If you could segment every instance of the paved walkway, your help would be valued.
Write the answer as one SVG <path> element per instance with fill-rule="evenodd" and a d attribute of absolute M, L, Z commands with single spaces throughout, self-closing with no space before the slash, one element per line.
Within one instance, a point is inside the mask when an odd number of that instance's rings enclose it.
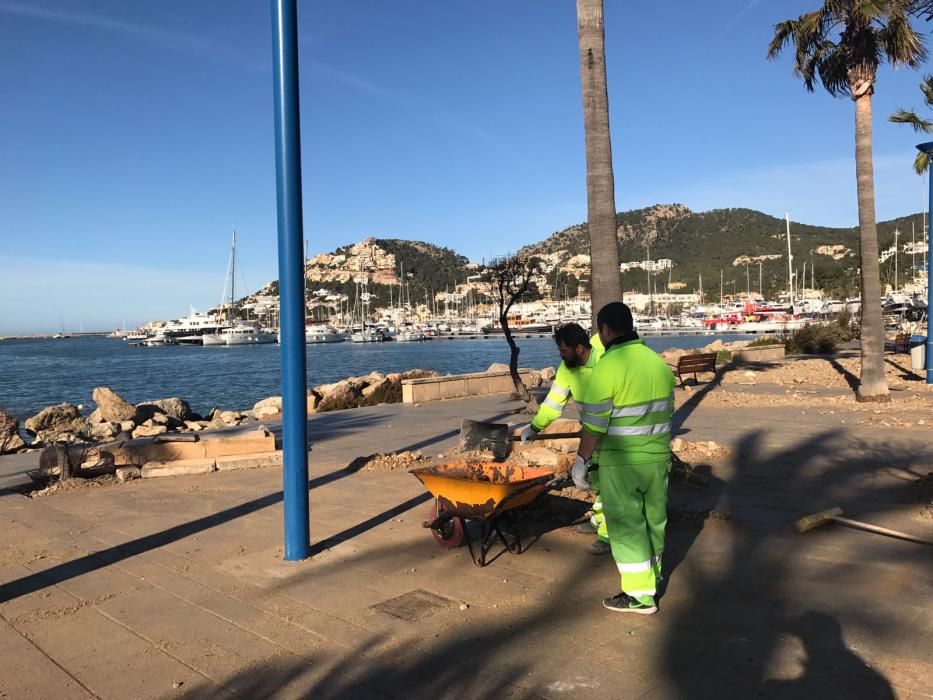
<path fill-rule="evenodd" d="M 272 697 L 359 698 L 383 697 L 568 698 L 933 697 L 933 612 L 930 577 L 933 549 L 830 526 L 801 538 L 789 530 L 796 517 L 832 505 L 874 522 L 933 536 L 932 523 L 913 518 L 902 497 L 906 480 L 931 470 L 933 455 L 924 435 L 842 424 L 845 414 L 806 415 L 794 408 L 731 409 L 705 407 L 699 391 L 678 411 L 679 430 L 687 440 L 716 440 L 733 448 L 730 459 L 711 465 L 713 484 L 707 492 L 672 486 L 672 506 L 681 513 L 712 508 L 732 515 L 729 521 L 680 519 L 669 528 L 665 567 L 670 582 L 658 615 L 648 618 L 608 613 L 599 602 L 619 584 L 611 561 L 583 553 L 587 539 L 564 529 L 547 532 L 522 556 L 503 554 L 486 568 L 473 567 L 466 549 L 441 550 L 420 524 L 429 503 L 418 481 L 404 473 L 347 472 L 344 468 L 356 455 L 403 449 L 440 453 L 455 443 L 460 418 L 510 418 L 517 405 L 497 398 L 363 409 L 313 417 L 310 490 L 314 558 L 297 564 L 282 561 L 280 473 L 262 470 L 141 481 L 32 499 L 0 489 L 0 698 Z M 438 609 L 410 606 L 407 621 L 373 607 L 414 590 L 443 598 Z M 27 460 L 0 460 L 8 487 Z"/>

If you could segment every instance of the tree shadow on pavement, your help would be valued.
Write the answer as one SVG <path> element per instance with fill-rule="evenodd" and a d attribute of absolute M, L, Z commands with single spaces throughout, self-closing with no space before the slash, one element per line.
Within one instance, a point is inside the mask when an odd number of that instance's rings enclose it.
<path fill-rule="evenodd" d="M 690 397 L 678 408 L 674 412 L 672 424 L 672 435 L 675 436 L 687 431 L 682 430 L 683 425 L 689 417 L 699 406 L 709 393 L 722 384 L 723 378 L 726 372 L 734 369 L 734 365 L 732 363 L 719 367 L 716 371 L 714 377 L 708 382 L 702 385 L 702 388 L 693 392 Z M 675 388 L 675 393 L 679 390 Z"/>
<path fill-rule="evenodd" d="M 908 471 L 933 459 L 933 454 L 897 446 L 858 443 L 834 431 L 815 435 L 766 455 L 762 433 L 743 435 L 734 454 L 735 472 L 719 504 L 735 514 L 725 542 L 706 537 L 690 563 L 689 576 L 678 577 L 677 585 L 687 587 L 661 613 L 669 615 L 663 659 L 672 696 L 690 698 L 731 697 L 739 698 L 762 697 L 801 698 L 824 697 L 882 698 L 895 696 L 890 682 L 845 642 L 847 635 L 858 634 L 867 653 L 878 655 L 895 639 L 922 638 L 922 630 L 908 627 L 913 615 L 904 611 L 914 569 L 919 574 L 929 562 L 929 553 L 886 540 L 848 539 L 839 531 L 794 535 L 790 527 L 798 517 L 835 505 L 867 519 L 898 510 L 904 481 L 886 473 L 892 464 Z M 710 642 L 697 654 L 695 640 L 698 633 Z M 696 663 L 684 665 L 682 659 L 694 653 Z"/>
<path fill-rule="evenodd" d="M 842 366 L 836 358 L 832 357 L 827 359 L 828 363 L 844 378 L 849 387 L 853 392 L 857 392 L 859 385 L 859 378 L 849 370 Z"/>
<path fill-rule="evenodd" d="M 735 522 L 723 527 L 701 528 L 671 595 L 653 619 L 604 612 L 592 594 L 594 577 L 609 590 L 618 581 L 611 561 L 594 573 L 592 560 L 581 559 L 579 547 L 560 538 L 548 542 L 551 581 L 519 604 L 458 617 L 453 611 L 379 630 L 360 628 L 360 638 L 313 661 L 250 667 L 222 683 L 225 690 L 246 697 L 263 697 L 301 687 L 300 697 L 367 698 L 377 696 L 424 699 L 450 695 L 485 699 L 534 696 L 736 698 L 893 697 L 892 685 L 869 656 L 894 640 L 911 647 L 910 591 L 891 588 L 893 582 L 920 588 L 926 559 L 922 549 L 885 541 L 839 541 L 838 534 L 798 536 L 788 530 L 798 516 L 834 503 L 863 516 L 878 516 L 896 507 L 904 483 L 883 473 L 891 463 L 915 472 L 933 456 L 888 445 L 856 444 L 828 431 L 767 454 L 761 433 L 744 434 L 735 453 L 735 474 L 717 505 L 735 511 Z M 411 543 L 398 543 L 323 560 L 271 588 L 277 595 L 303 589 L 313 601 L 315 583 L 363 575 L 393 576 L 412 563 Z M 465 551 L 451 552 L 419 565 L 419 578 L 409 585 L 445 588 L 436 575 L 460 575 L 489 589 L 495 579 L 475 575 Z M 334 604 L 322 608 L 334 616 L 352 616 L 354 611 Z M 186 698 L 211 696 L 208 686 L 190 689 Z M 859 653 L 847 638 L 859 634 Z M 358 595 L 350 607 L 370 604 Z"/>

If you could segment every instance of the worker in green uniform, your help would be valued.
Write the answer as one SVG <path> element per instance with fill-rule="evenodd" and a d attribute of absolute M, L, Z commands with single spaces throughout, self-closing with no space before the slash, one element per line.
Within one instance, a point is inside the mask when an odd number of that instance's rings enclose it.
<path fill-rule="evenodd" d="M 580 324 L 568 323 L 557 329 L 554 336 L 561 359 L 553 384 L 531 423 L 521 434 L 522 444 L 526 444 L 534 435 L 545 429 L 559 417 L 571 397 L 579 405 L 582 401 L 592 371 L 603 354 L 603 346 L 598 334 L 590 338 Z M 593 516 L 578 527 L 578 531 L 585 534 L 596 534 L 598 539 L 586 548 L 588 552 L 595 555 L 606 555 L 610 553 L 609 539 L 602 513 L 602 505 L 598 489 L 598 476 L 594 477 L 592 486 L 596 496 L 593 507 Z"/>
<path fill-rule="evenodd" d="M 621 592 L 602 601 L 608 610 L 648 615 L 657 612 L 655 597 L 660 578 L 666 519 L 668 477 L 671 465 L 670 440 L 675 381 L 673 373 L 656 353 L 644 345 L 635 332 L 631 310 L 620 302 L 613 302 L 600 309 L 596 323 L 606 351 L 591 375 L 581 408 L 583 435 L 572 475 L 578 488 L 588 488 L 588 475 L 593 469 L 592 457 L 598 446 L 598 472 L 605 519 L 613 557 L 621 577 Z"/>

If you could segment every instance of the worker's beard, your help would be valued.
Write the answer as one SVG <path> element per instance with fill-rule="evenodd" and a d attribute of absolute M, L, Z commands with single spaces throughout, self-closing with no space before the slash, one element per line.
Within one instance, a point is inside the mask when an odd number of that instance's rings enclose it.
<path fill-rule="evenodd" d="M 575 353 L 573 357 L 569 360 L 565 359 L 564 362 L 565 366 L 569 369 L 580 367 L 583 363 L 580 357 Z"/>

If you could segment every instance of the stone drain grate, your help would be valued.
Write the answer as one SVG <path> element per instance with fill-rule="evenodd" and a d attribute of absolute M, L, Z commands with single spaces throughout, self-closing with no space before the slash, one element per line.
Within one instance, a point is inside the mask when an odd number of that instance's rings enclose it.
<path fill-rule="evenodd" d="M 405 621 L 414 622 L 424 619 L 444 609 L 451 607 L 454 601 L 420 589 L 408 592 L 397 597 L 372 606 L 373 609 L 378 610 L 392 616 Z"/>

